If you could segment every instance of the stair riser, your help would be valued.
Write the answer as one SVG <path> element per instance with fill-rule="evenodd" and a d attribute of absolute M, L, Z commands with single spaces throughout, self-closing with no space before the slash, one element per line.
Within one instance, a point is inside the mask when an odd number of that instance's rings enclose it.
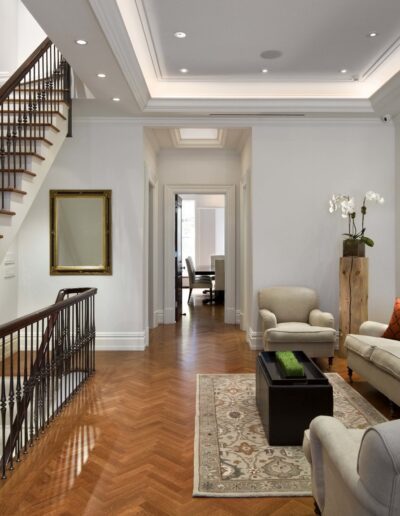
<path fill-rule="evenodd" d="M 24 122 L 18 114 L 3 114 L 3 121 L 5 134 L 16 127 L 21 125 L 21 130 L 23 135 L 27 132 L 27 135 L 34 134 L 34 129 L 30 130 L 29 125 L 30 122 L 38 124 L 45 123 L 50 123 L 55 126 L 59 127 L 64 119 L 60 116 L 56 114 L 38 113 L 27 118 L 27 122 Z M 26 129 L 25 131 L 24 124 L 26 124 Z"/>
<path fill-rule="evenodd" d="M 4 192 L 0 191 L 0 208 L 10 211 L 17 211 L 18 207 L 23 201 L 24 195 L 14 192 Z M 14 187 L 14 183 L 11 185 L 4 186 L 6 187 L 9 186 Z M 0 186 L 2 186 L 1 181 Z"/>
<path fill-rule="evenodd" d="M 44 156 L 51 146 L 47 143 L 41 140 L 23 140 L 19 141 L 18 138 L 14 141 L 7 142 L 7 139 L 4 143 L 4 149 L 6 154 L 13 154 L 13 152 L 33 152 L 40 155 Z"/>
<path fill-rule="evenodd" d="M 34 106 L 30 107 L 28 102 L 24 103 L 4 103 L 3 106 L 4 110 L 7 111 L 13 110 L 24 113 L 27 113 L 35 111 L 36 113 L 48 111 L 57 111 L 61 113 L 66 116 L 68 112 L 68 106 L 63 102 L 58 103 L 56 102 L 41 102 L 33 109 Z"/>

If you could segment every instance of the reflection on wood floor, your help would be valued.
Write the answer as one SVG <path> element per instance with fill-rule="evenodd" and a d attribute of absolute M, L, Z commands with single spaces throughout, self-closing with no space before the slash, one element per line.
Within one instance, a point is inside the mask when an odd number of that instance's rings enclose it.
<path fill-rule="evenodd" d="M 278 498 L 234 499 L 192 498 L 196 373 L 254 373 L 256 352 L 249 350 L 244 334 L 236 327 L 223 324 L 223 306 L 202 304 L 201 293 L 189 307 L 184 301 L 184 310 L 187 314 L 178 325 L 160 326 L 151 332 L 151 344 L 145 352 L 97 352 L 97 372 L 78 393 L 64 411 L 50 426 L 0 488 L 0 514 L 59 515 L 114 515 L 127 514 L 182 515 L 313 515 L 312 498 Z M 384 397 L 355 375 L 355 387 L 388 417 L 390 407 Z M 336 358 L 333 369 L 346 377 L 346 362 Z M 324 368 L 328 365 L 323 361 L 320 365 Z"/>

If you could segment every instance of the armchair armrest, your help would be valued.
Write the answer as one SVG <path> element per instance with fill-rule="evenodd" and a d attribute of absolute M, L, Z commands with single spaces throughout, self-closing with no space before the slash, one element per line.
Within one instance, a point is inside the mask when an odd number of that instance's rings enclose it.
<path fill-rule="evenodd" d="M 317 309 L 313 309 L 310 313 L 309 318 L 309 322 L 311 326 L 316 326 L 333 328 L 334 326 L 334 318 L 332 314 L 327 312 L 322 312 L 321 310 Z"/>
<path fill-rule="evenodd" d="M 371 321 L 366 321 L 360 325 L 359 334 L 364 335 L 376 337 L 382 337 L 383 334 L 386 330 L 388 326 L 387 324 Z"/>
<path fill-rule="evenodd" d="M 359 447 L 355 445 L 354 440 L 348 430 L 340 421 L 333 417 L 325 416 L 319 416 L 310 423 L 310 442 L 312 465 L 313 494 L 322 512 L 325 506 L 326 489 L 332 480 L 324 478 L 327 472 L 325 462 L 327 457 L 337 474 L 350 489 L 356 490 L 357 483 L 359 478 L 357 471 L 357 463 Z"/>
<path fill-rule="evenodd" d="M 260 309 L 259 312 L 262 319 L 263 331 L 265 331 L 271 328 L 273 328 L 277 326 L 277 321 L 276 317 L 274 313 L 266 309 Z"/>

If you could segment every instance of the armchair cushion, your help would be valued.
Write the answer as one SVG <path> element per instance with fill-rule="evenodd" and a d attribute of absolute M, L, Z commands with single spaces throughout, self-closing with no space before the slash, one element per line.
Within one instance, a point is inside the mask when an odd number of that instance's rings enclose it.
<path fill-rule="evenodd" d="M 334 329 L 330 328 L 315 326 L 311 326 L 307 323 L 295 322 L 287 322 L 285 323 L 278 323 L 276 328 L 271 328 L 266 331 L 268 341 L 271 342 L 297 343 L 304 342 L 334 342 L 336 334 Z"/>
<path fill-rule="evenodd" d="M 258 303 L 260 309 L 266 309 L 275 314 L 278 322 L 287 322 L 294 321 L 307 323 L 309 319 L 309 315 L 311 311 L 318 306 L 317 296 L 314 290 L 304 287 L 270 287 L 261 290 L 258 294 Z"/>
<path fill-rule="evenodd" d="M 334 319 L 333 315 L 327 312 L 323 312 L 319 309 L 314 309 L 310 312 L 309 319 L 309 324 L 313 326 L 325 327 L 332 328 L 334 327 Z"/>
<path fill-rule="evenodd" d="M 385 338 L 396 340 L 400 340 L 400 298 L 397 298 L 394 307 L 392 315 L 388 326 L 383 335 L 384 339 Z"/>
<path fill-rule="evenodd" d="M 359 333 L 360 335 L 364 335 L 376 337 L 382 337 L 383 334 L 387 328 L 388 325 L 386 324 L 381 323 L 373 321 L 366 321 L 360 325 Z"/>

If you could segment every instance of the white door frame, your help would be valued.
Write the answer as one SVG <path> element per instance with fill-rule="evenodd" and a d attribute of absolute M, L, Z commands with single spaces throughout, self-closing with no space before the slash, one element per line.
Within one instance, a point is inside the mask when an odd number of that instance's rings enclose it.
<path fill-rule="evenodd" d="M 216 186 L 198 185 L 165 185 L 164 190 L 164 324 L 171 324 L 175 323 L 175 295 L 174 242 L 175 220 L 174 215 L 176 194 L 224 194 L 226 199 L 225 206 L 225 288 L 224 321 L 228 324 L 236 324 L 236 246 L 235 242 L 236 234 L 235 228 L 236 224 L 235 199 L 235 185 L 220 185 Z"/>

